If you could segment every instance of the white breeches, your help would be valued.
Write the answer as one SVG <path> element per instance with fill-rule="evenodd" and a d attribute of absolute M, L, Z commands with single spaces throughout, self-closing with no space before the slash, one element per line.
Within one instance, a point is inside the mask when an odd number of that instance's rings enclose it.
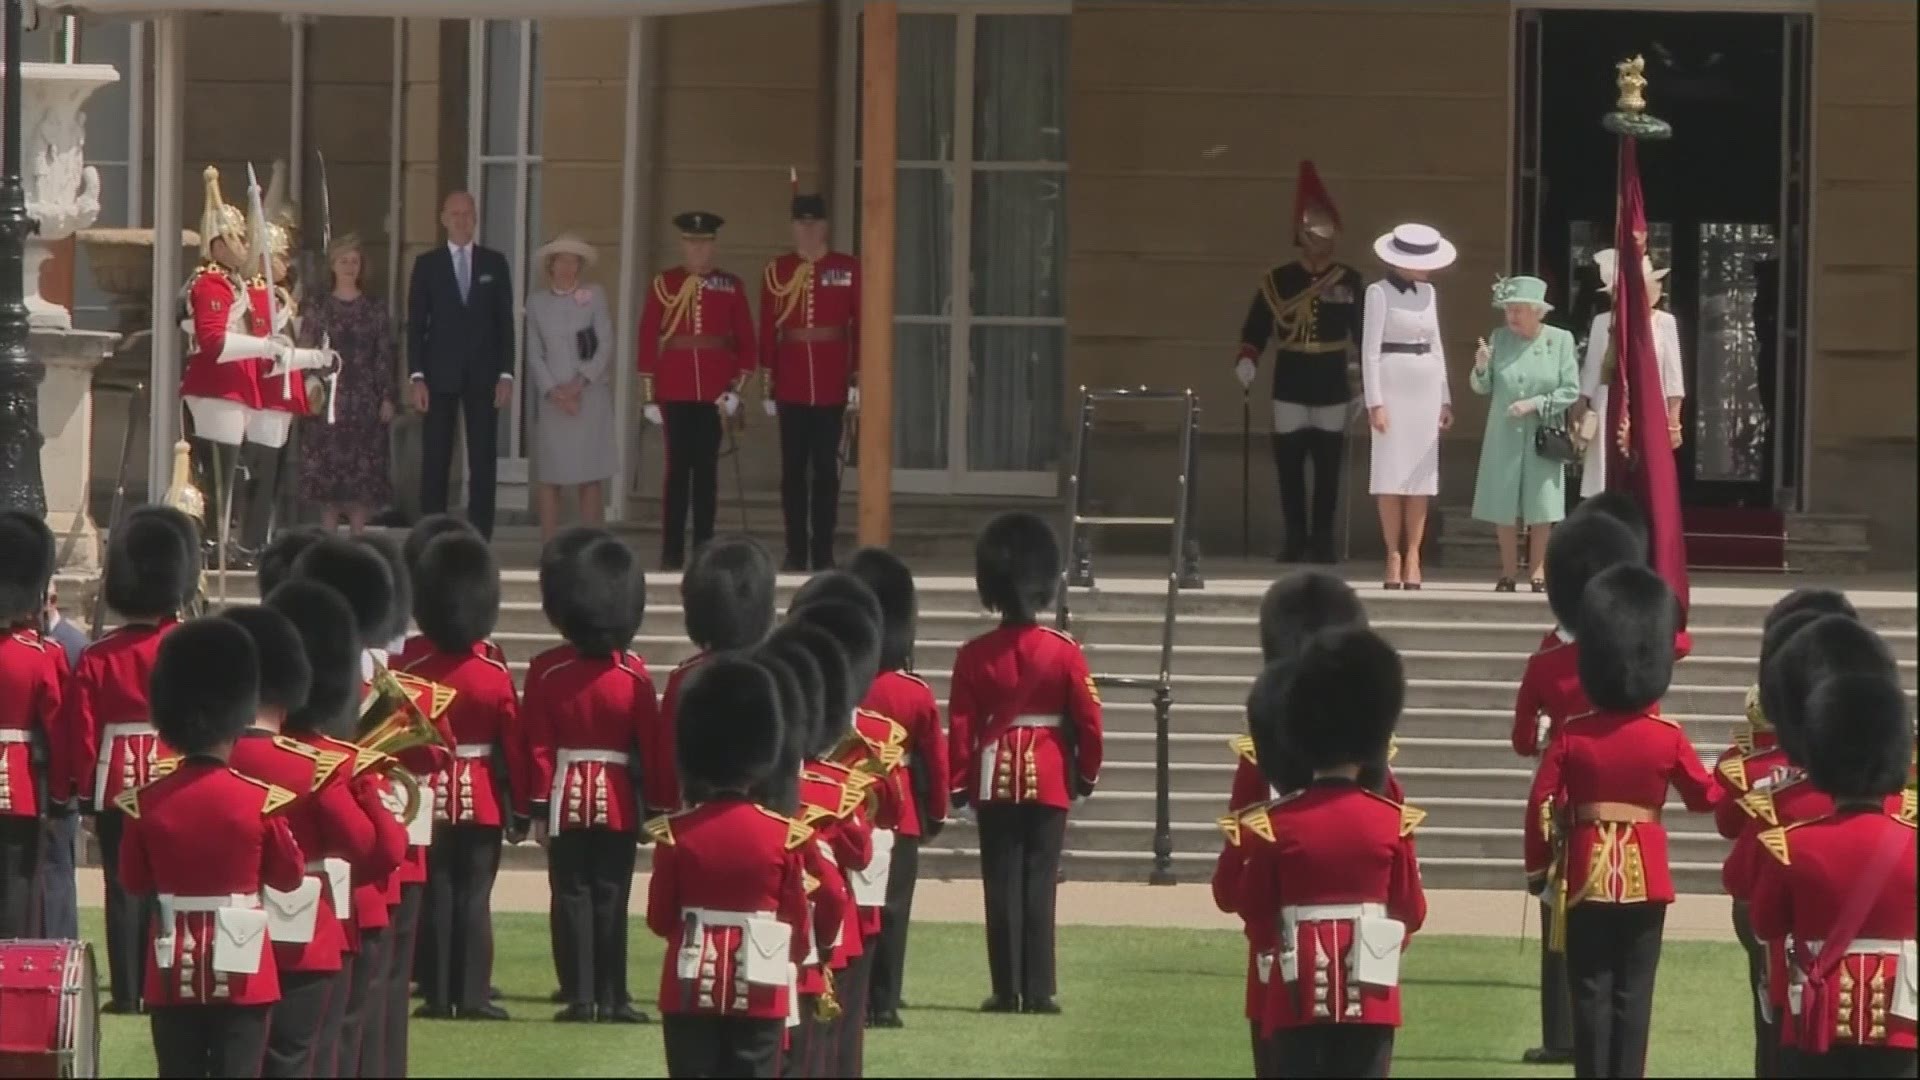
<path fill-rule="evenodd" d="M 224 446 L 239 446 L 243 441 L 276 449 L 284 447 L 289 437 L 293 418 L 291 413 L 276 410 L 250 409 L 236 402 L 221 398 L 187 397 L 184 400 L 193 419 L 196 437 Z"/>
<path fill-rule="evenodd" d="M 1351 414 L 1350 403 L 1314 406 L 1278 400 L 1273 400 L 1272 405 L 1273 431 L 1278 434 L 1285 434 L 1307 429 L 1338 433 L 1345 430 Z"/>

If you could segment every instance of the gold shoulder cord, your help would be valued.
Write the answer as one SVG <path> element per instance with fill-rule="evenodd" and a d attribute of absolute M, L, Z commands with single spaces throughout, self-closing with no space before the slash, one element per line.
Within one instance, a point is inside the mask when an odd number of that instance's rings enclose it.
<path fill-rule="evenodd" d="M 1337 265 L 1328 269 L 1293 298 L 1281 299 L 1271 271 L 1262 281 L 1261 292 L 1273 313 L 1274 333 L 1278 348 L 1284 349 L 1308 344 L 1313 328 L 1305 316 L 1324 290 L 1340 279 L 1342 269 Z"/>
<path fill-rule="evenodd" d="M 799 309 L 811 299 L 814 264 L 802 258 L 791 277 L 783 284 L 776 276 L 776 263 L 769 263 L 764 274 L 764 283 L 769 292 L 779 303 L 774 321 L 776 326 L 783 324 L 794 311 Z"/>
<path fill-rule="evenodd" d="M 683 325 L 691 321 L 689 333 L 698 334 L 701 328 L 698 299 L 701 283 L 699 276 L 688 273 L 676 293 L 670 295 L 666 290 L 664 276 L 654 278 L 653 290 L 655 298 L 664 308 L 661 328 L 656 344 L 663 345 L 669 339 L 679 333 Z"/>

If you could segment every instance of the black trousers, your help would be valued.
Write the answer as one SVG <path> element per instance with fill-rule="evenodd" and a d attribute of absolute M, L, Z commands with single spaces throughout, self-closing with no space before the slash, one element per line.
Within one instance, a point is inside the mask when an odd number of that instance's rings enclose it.
<path fill-rule="evenodd" d="M 1837 1046 L 1823 1054 L 1794 1053 L 1795 1071 L 1789 1075 L 1808 1080 L 1858 1078 L 1865 1080 L 1887 1080 L 1915 1077 L 1920 1061 L 1914 1050 L 1883 1047 Z"/>
<path fill-rule="evenodd" d="M 1273 1060 L 1275 1039 L 1261 1036 L 1262 1022 L 1258 1019 L 1249 1020 L 1254 1072 L 1255 1080 L 1280 1075 Z"/>
<path fill-rule="evenodd" d="M 780 1077 L 796 1080 L 826 1075 L 817 1068 L 817 1049 L 825 1028 L 817 1016 L 819 997 L 812 995 L 802 995 L 797 1010 L 799 1023 L 791 1029 L 789 1044 L 782 1056 Z"/>
<path fill-rule="evenodd" d="M 1293 560 L 1309 555 L 1332 557 L 1344 448 L 1344 433 L 1308 428 L 1272 435 L 1273 454 L 1277 473 L 1285 531 L 1284 557 Z M 1311 476 L 1311 512 L 1309 508 L 1309 476 Z"/>
<path fill-rule="evenodd" d="M 1272 1038 L 1268 1064 L 1273 1070 L 1268 1076 L 1294 1078 L 1383 1078 L 1389 1075 L 1396 1028 L 1387 1025 L 1341 1023 L 1313 1025 L 1279 1030 Z"/>
<path fill-rule="evenodd" d="M 553 835 L 548 849 L 555 885 L 556 913 L 565 911 L 564 925 L 556 932 L 564 932 L 574 976 L 568 1004 L 610 1008 L 627 1001 L 627 904 L 637 852 L 637 834 L 596 828 L 564 830 Z"/>
<path fill-rule="evenodd" d="M 561 901 L 558 877 L 553 860 L 549 857 L 546 870 L 549 882 L 550 897 L 549 908 L 550 944 L 560 1000 L 571 1003 L 576 1000 L 574 989 L 577 976 L 573 969 L 572 938 L 567 921 L 568 911 Z"/>
<path fill-rule="evenodd" d="M 843 1008 L 832 1032 L 832 1076 L 858 1078 L 864 1075 L 864 1044 L 867 1009 L 877 938 L 866 939 L 862 954 L 850 961 L 845 969 L 836 975 L 836 994 Z"/>
<path fill-rule="evenodd" d="M 258 551 L 266 543 L 276 504 L 280 496 L 279 481 L 287 447 L 271 447 L 247 442 L 241 449 L 244 491 L 240 500 L 241 517 L 235 525 L 240 542 L 247 550 Z"/>
<path fill-rule="evenodd" d="M 874 956 L 867 1006 L 870 1015 L 898 1011 L 902 998 L 904 965 L 913 900 L 917 881 L 922 841 L 919 837 L 896 836 L 880 934 L 872 945 Z"/>
<path fill-rule="evenodd" d="M 420 493 L 421 510 L 425 514 L 446 512 L 449 499 L 450 475 L 456 427 L 464 417 L 468 488 L 468 522 L 484 536 L 490 538 L 494 524 L 496 487 L 496 436 L 499 412 L 494 406 L 495 382 L 479 381 L 456 393 L 431 393 L 422 429 L 422 475 Z"/>
<path fill-rule="evenodd" d="M 1768 966 L 1766 945 L 1754 936 L 1749 921 L 1748 904 L 1735 899 L 1732 903 L 1732 923 L 1737 937 L 1746 955 L 1748 975 L 1747 985 L 1749 990 L 1754 1036 L 1754 1076 L 1764 1078 L 1778 1076 L 1779 1027 L 1767 1016 Z"/>
<path fill-rule="evenodd" d="M 322 1046 L 321 1040 L 330 1001 L 334 995 L 343 991 L 336 972 L 283 972 L 278 973 L 282 999 L 272 1007 L 271 1022 L 261 1076 L 267 1078 L 307 1078 L 317 1075 L 316 1062 Z"/>
<path fill-rule="evenodd" d="M 77 814 L 67 813 L 44 818 L 37 876 L 38 904 L 38 928 L 33 932 L 39 937 L 53 939 L 75 939 L 79 937 L 77 902 L 75 847 L 80 819 Z"/>
<path fill-rule="evenodd" d="M 96 833 L 100 843 L 105 897 L 105 930 L 111 1004 L 129 1010 L 141 1000 L 145 958 L 145 934 L 152 902 L 151 897 L 129 893 L 120 886 L 118 856 L 125 825 L 123 815 L 117 811 L 101 812 L 96 819 Z"/>
<path fill-rule="evenodd" d="M 355 955 L 347 954 L 342 957 L 342 969 L 333 974 L 333 985 L 322 1020 L 312 1076 L 325 1079 L 353 1075 L 357 1070 L 357 1059 L 347 1057 L 345 1021 L 355 983 L 357 964 Z"/>
<path fill-rule="evenodd" d="M 378 1022 L 385 1028 L 381 1052 L 381 1072 L 374 1074 L 389 1077 L 407 1077 L 409 1064 L 409 1025 L 411 1006 L 409 990 L 415 948 L 422 912 L 425 887 L 424 882 L 414 882 L 401 885 L 400 901 L 391 911 L 391 940 L 387 955 L 389 964 L 385 977 Z"/>
<path fill-rule="evenodd" d="M 499 826 L 439 825 L 428 857 L 423 940 L 430 942 L 424 953 L 429 965 L 418 973 L 428 1005 L 437 1007 L 456 1006 L 464 1010 L 477 1010 L 489 1004 L 493 951 L 491 919 L 491 893 L 501 860 L 502 830 Z"/>
<path fill-rule="evenodd" d="M 669 1077 L 771 1078 L 781 1076 L 780 1065 L 784 1020 L 692 1015 L 668 1015 L 662 1021 L 666 1063 Z"/>
<path fill-rule="evenodd" d="M 1644 1076 L 1657 969 L 1667 905 L 1650 903 L 1629 904 L 1581 903 L 1567 912 L 1566 960 L 1572 999 L 1575 1077 L 1635 1078 Z"/>
<path fill-rule="evenodd" d="M 787 563 L 823 570 L 832 564 L 839 494 L 838 452 L 842 434 L 845 410 L 843 406 L 814 406 L 779 404 L 777 415 L 780 433 L 782 502 L 785 524 Z"/>
<path fill-rule="evenodd" d="M 1570 991 L 1565 953 L 1557 953 L 1544 947 L 1551 932 L 1552 906 L 1542 902 L 1540 908 L 1541 943 L 1540 989 L 1541 1047 L 1549 1051 L 1570 1052 L 1573 1044 Z"/>
<path fill-rule="evenodd" d="M 670 567 L 685 563 L 688 514 L 691 508 L 693 547 L 695 551 L 713 536 L 717 497 L 718 456 L 722 440 L 722 425 L 719 407 L 711 403 L 673 402 L 661 404 L 665 436 L 665 461 L 662 562 Z"/>
<path fill-rule="evenodd" d="M 392 927 L 360 929 L 360 945 L 350 977 L 346 1009 L 342 1025 L 342 1042 L 337 1072 L 342 1077 L 378 1077 L 383 1075 L 386 1026 L 383 1006 L 393 938 Z M 399 990 L 404 997 L 404 986 Z"/>
<path fill-rule="evenodd" d="M 1067 810 L 1026 803 L 984 803 L 977 809 L 989 965 L 993 994 L 997 997 L 1032 1002 L 1055 997 L 1055 908 L 1059 869 L 1067 820 Z"/>
<path fill-rule="evenodd" d="M 0 814 L 0 940 L 27 937 L 32 933 L 38 888 L 38 865 L 42 834 L 41 818 Z"/>
<path fill-rule="evenodd" d="M 151 1034 L 159 1075 L 164 1080 L 178 1078 L 260 1077 L 273 1006 L 190 1005 L 153 1008 L 150 1013 Z"/>

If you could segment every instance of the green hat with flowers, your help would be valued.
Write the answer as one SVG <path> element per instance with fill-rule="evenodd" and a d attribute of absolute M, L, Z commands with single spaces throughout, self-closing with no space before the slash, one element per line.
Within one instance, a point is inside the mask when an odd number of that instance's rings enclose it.
<path fill-rule="evenodd" d="M 1546 301 L 1547 283 L 1538 277 L 1520 275 L 1497 279 L 1492 291 L 1493 306 L 1498 309 L 1515 304 L 1532 304 L 1544 312 L 1553 310 L 1553 305 Z"/>

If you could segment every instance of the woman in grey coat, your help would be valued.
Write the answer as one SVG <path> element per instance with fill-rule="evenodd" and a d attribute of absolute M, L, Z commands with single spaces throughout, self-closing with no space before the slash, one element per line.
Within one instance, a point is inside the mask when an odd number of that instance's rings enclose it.
<path fill-rule="evenodd" d="M 531 461 L 537 506 L 543 537 L 550 538 L 558 531 L 562 488 L 576 488 L 580 523 L 599 526 L 604 520 L 605 483 L 612 475 L 615 455 L 611 360 L 614 344 L 607 299 L 600 285 L 583 282 L 581 274 L 598 259 L 594 247 L 565 232 L 536 251 L 534 260 L 545 268 L 548 285 L 534 288 L 526 303 L 527 368 L 539 397 L 531 435 Z"/>

